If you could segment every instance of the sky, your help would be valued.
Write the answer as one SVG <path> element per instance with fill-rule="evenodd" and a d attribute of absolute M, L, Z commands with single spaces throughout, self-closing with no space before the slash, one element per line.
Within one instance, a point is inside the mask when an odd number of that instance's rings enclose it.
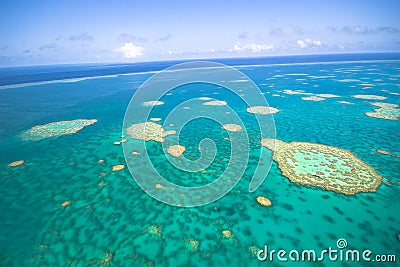
<path fill-rule="evenodd" d="M 0 0 L 0 66 L 11 66 L 53 64 L 135 62 L 182 59 L 198 59 L 228 57 L 255 57 L 262 56 L 372 52 L 400 52 L 400 0 L 338 0 L 334 1 L 320 0 L 311 0 L 217 1 L 176 1 L 172 0 L 160 1 L 132 1 L 72 0 L 42 1 Z"/>

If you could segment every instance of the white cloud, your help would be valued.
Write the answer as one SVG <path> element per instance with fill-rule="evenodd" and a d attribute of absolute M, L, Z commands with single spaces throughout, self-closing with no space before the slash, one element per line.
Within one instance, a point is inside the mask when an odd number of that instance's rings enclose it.
<path fill-rule="evenodd" d="M 145 55 L 143 54 L 144 48 L 140 46 L 136 46 L 131 42 L 127 42 L 129 43 L 126 43 L 122 46 L 114 50 L 117 52 L 119 52 L 123 53 L 124 57 L 127 58 L 134 58 L 139 57 Z"/>
<path fill-rule="evenodd" d="M 273 45 L 259 44 L 249 44 L 241 45 L 238 43 L 236 44 L 235 44 L 233 49 L 229 50 L 235 52 L 245 51 L 258 52 L 266 51 L 275 49 Z"/>
<path fill-rule="evenodd" d="M 305 39 L 301 39 L 296 41 L 297 45 L 301 48 L 316 47 L 317 47 L 322 45 L 321 41 L 315 40 L 309 39 L 311 38 L 307 38 Z"/>

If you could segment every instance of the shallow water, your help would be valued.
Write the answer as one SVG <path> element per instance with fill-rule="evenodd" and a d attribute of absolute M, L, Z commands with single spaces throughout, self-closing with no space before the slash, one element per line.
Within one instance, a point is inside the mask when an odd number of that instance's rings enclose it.
<path fill-rule="evenodd" d="M 238 68 L 257 83 L 270 105 L 282 111 L 274 115 L 277 138 L 286 142 L 295 141 L 319 143 L 334 146 L 351 151 L 385 178 L 392 180 L 393 186 L 382 184 L 375 193 L 362 193 L 350 196 L 294 184 L 282 176 L 275 161 L 263 185 L 253 193 L 247 191 L 260 147 L 257 132 L 252 132 L 252 116 L 246 113 L 242 102 L 229 98 L 227 91 L 214 86 L 196 85 L 196 89 L 184 88 L 177 89 L 163 100 L 166 104 L 157 108 L 152 117 L 164 118 L 168 109 L 183 99 L 204 96 L 225 100 L 248 122 L 252 152 L 246 174 L 228 195 L 204 207 L 182 208 L 166 205 L 145 194 L 133 180 L 127 168 L 117 172 L 111 172 L 112 165 L 125 164 L 122 146 L 112 144 L 120 139 L 125 110 L 134 92 L 151 74 L 141 74 L 42 84 L 10 89 L 0 90 L 0 172 L 1 178 L 0 265 L 11 266 L 219 266 L 228 264 L 234 266 L 264 266 L 271 263 L 261 262 L 249 251 L 249 247 L 292 250 L 337 248 L 336 242 L 340 237 L 347 240 L 348 248 L 361 250 L 370 249 L 374 254 L 395 254 L 399 261 L 400 205 L 400 156 L 400 122 L 367 117 L 364 113 L 377 108 L 369 103 L 378 101 L 352 98 L 356 94 L 370 94 L 388 97 L 383 102 L 399 104 L 400 82 L 400 62 L 377 61 L 347 63 L 250 66 Z M 159 142 L 148 142 L 146 146 L 160 172 L 168 174 L 173 182 L 183 185 L 201 185 L 213 180 L 225 169 L 230 151 L 228 136 L 218 125 L 200 120 L 183 129 L 181 142 L 188 148 L 184 155 L 194 158 L 200 157 L 197 148 L 200 138 L 212 137 L 218 148 L 217 156 L 207 173 L 186 175 L 168 165 Z M 97 119 L 98 122 L 74 134 L 35 142 L 22 140 L 21 133 L 36 125 L 71 119 Z M 289 95 L 282 92 L 286 89 L 301 90 L 315 94 L 334 94 L 341 97 L 318 102 L 300 100 L 305 95 Z M 255 200 L 258 195 L 266 196 L 273 204 L 269 207 L 260 206 Z M 200 241 L 196 251 L 186 244 L 189 239 Z M 20 159 L 26 160 L 23 165 L 11 168 L 6 165 Z M 341 266 L 346 263 L 325 261 L 320 266 Z M 229 229 L 234 235 L 234 239 L 223 238 L 222 231 Z M 391 151 L 392 155 L 377 154 L 376 149 Z M 276 266 L 289 264 L 273 259 Z M 72 201 L 68 207 L 60 206 L 64 201 Z M 350 101 L 349 106 L 336 101 Z M 113 256 L 107 262 L 106 252 Z M 304 267 L 312 264 L 304 261 Z"/>

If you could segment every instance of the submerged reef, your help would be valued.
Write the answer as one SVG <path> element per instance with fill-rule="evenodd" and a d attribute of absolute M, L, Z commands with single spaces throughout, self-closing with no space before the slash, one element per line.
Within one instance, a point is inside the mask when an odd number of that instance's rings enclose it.
<path fill-rule="evenodd" d="M 192 252 L 196 252 L 197 251 L 200 244 L 200 242 L 199 241 L 192 238 L 189 238 L 185 237 L 184 239 L 185 245 L 187 248 L 188 249 Z"/>
<path fill-rule="evenodd" d="M 311 93 L 308 93 L 303 90 L 298 90 L 284 89 L 282 93 L 290 95 L 311 95 Z"/>
<path fill-rule="evenodd" d="M 303 90 L 296 90 L 286 89 L 281 92 L 288 95 L 309 95 L 307 96 L 301 97 L 302 100 L 309 101 L 317 101 L 317 102 L 326 100 L 328 98 L 336 98 L 340 97 L 339 95 L 331 94 L 315 94 L 309 93 Z"/>
<path fill-rule="evenodd" d="M 373 112 L 366 112 L 365 115 L 371 117 L 382 119 L 391 120 L 398 120 L 400 117 L 400 110 L 398 105 L 397 104 L 393 104 L 381 102 L 373 102 L 375 103 L 370 103 L 373 105 L 379 107 L 375 109 L 374 108 Z"/>
<path fill-rule="evenodd" d="M 309 101 L 315 101 L 317 102 L 326 100 L 326 98 L 315 96 L 310 96 L 308 97 L 301 97 L 302 100 Z"/>
<path fill-rule="evenodd" d="M 387 97 L 375 95 L 366 95 L 368 94 L 363 95 L 359 94 L 360 95 L 353 95 L 353 98 L 368 100 L 385 100 L 386 98 Z"/>
<path fill-rule="evenodd" d="M 354 103 L 347 101 L 346 101 L 337 101 L 337 103 L 345 104 L 350 105 Z"/>
<path fill-rule="evenodd" d="M 377 174 L 375 170 L 349 151 L 341 149 L 336 147 L 319 144 L 303 142 L 292 142 L 288 143 L 278 140 L 265 138 L 261 140 L 261 144 L 274 152 L 273 159 L 277 162 L 282 174 L 292 182 L 298 183 L 302 185 L 313 186 L 340 193 L 350 195 L 362 192 L 375 192 L 382 181 L 382 177 Z"/>
<path fill-rule="evenodd" d="M 325 98 L 336 98 L 340 97 L 340 96 L 333 94 L 317 94 L 314 96 Z"/>
<path fill-rule="evenodd" d="M 38 141 L 43 139 L 55 137 L 72 134 L 76 133 L 81 130 L 85 127 L 93 124 L 98 121 L 95 119 L 75 119 L 77 120 L 53 122 L 43 125 L 38 125 L 33 127 L 27 131 L 24 132 L 22 138 L 25 140 Z"/>

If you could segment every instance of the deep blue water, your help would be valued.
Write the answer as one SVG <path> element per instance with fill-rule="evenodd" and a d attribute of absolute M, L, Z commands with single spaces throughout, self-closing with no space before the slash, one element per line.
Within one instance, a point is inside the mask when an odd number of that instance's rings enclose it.
<path fill-rule="evenodd" d="M 189 60 L 179 60 L 175 61 L 151 62 L 124 64 L 81 64 L 57 65 L 29 66 L 6 68 L 0 68 L 0 86 L 6 85 L 35 82 L 76 78 L 110 75 L 152 71 L 159 71 L 176 64 L 187 62 Z M 378 60 L 400 60 L 400 53 L 382 53 L 380 54 L 337 54 L 297 56 L 282 56 L 254 58 L 237 58 L 215 59 L 207 59 L 212 61 L 222 63 L 231 66 L 245 65 L 301 63 L 320 62 L 351 61 Z"/>

